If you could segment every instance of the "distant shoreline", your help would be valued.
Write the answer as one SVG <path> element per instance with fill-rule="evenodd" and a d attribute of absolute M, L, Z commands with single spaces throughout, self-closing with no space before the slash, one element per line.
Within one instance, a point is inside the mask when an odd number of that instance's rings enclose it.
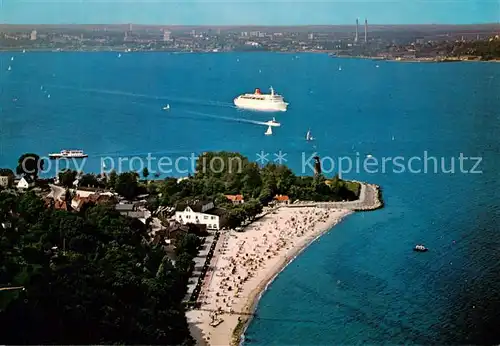
<path fill-rule="evenodd" d="M 212 54 L 235 53 L 269 53 L 292 54 L 325 54 L 329 55 L 333 58 L 357 59 L 392 62 L 413 63 L 448 63 L 471 62 L 478 62 L 499 63 L 500 59 L 483 60 L 479 57 L 467 59 L 453 58 L 406 58 L 371 56 L 331 55 L 335 53 L 331 51 L 321 50 L 295 51 L 250 50 L 213 51 L 207 50 L 194 51 L 172 50 L 135 50 L 127 51 L 128 48 L 105 48 L 97 50 L 87 49 L 83 50 L 69 49 L 55 49 L 51 48 L 27 49 L 16 49 L 0 48 L 0 53 L 28 53 L 32 52 L 39 53 L 46 53 L 50 52 L 57 53 L 137 53 L 158 53 L 181 54 Z"/>
<path fill-rule="evenodd" d="M 478 57 L 471 59 L 449 58 L 411 58 L 403 59 L 382 57 L 376 56 L 372 57 L 368 56 L 359 56 L 339 55 L 334 56 L 339 58 L 360 59 L 364 59 L 382 61 L 394 62 L 417 63 L 448 63 L 471 62 L 500 62 L 500 58 L 496 59 L 487 60 L 483 60 Z"/>

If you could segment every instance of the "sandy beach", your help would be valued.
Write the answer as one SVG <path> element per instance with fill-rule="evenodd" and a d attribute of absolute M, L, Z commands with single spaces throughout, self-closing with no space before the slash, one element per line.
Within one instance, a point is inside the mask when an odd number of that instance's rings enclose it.
<path fill-rule="evenodd" d="M 199 300 L 201 307 L 187 312 L 187 317 L 192 329 L 192 335 L 197 339 L 198 344 L 223 345 L 237 344 L 241 333 L 251 316 L 260 294 L 278 273 L 303 249 L 322 234 L 331 228 L 352 212 L 351 210 L 319 207 L 282 207 L 250 225 L 242 232 L 229 231 L 222 234 L 211 262 L 211 268 L 205 278 Z"/>

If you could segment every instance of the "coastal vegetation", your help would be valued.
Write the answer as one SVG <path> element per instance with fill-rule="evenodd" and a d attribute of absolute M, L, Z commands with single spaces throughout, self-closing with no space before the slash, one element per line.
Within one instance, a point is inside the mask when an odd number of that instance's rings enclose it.
<path fill-rule="evenodd" d="M 496 38 L 497 39 L 475 41 L 473 42 L 465 42 L 457 43 L 452 46 L 452 56 L 476 56 L 483 60 L 493 60 L 500 59 L 500 39 Z"/>
<path fill-rule="evenodd" d="M 39 155 L 32 153 L 25 153 L 19 157 L 18 162 L 16 169 L 16 173 L 19 175 L 31 176 L 35 178 L 37 177 L 40 170 L 44 168 L 44 163 L 43 159 L 41 159 Z"/>
<path fill-rule="evenodd" d="M 355 200 L 359 197 L 360 183 L 345 181 L 336 176 L 329 180 L 321 174 L 317 174 L 313 177 L 297 176 L 285 165 L 268 164 L 262 167 L 238 153 L 224 152 L 207 152 L 198 157 L 195 174 L 184 179 L 168 178 L 162 181 L 150 181 L 148 185 L 148 192 L 153 196 L 158 196 L 158 204 L 168 206 L 175 206 L 180 203 L 196 199 L 214 199 L 217 206 L 223 208 L 226 212 L 228 223 L 228 227 L 233 228 L 238 226 L 246 220 L 250 220 L 262 212 L 263 207 L 271 203 L 276 195 L 286 195 L 292 200 L 319 201 L 330 201 Z M 239 193 L 244 197 L 245 203 L 233 205 L 224 195 L 238 195 Z"/>
<path fill-rule="evenodd" d="M 184 309 L 188 284 L 194 268 L 194 261 L 203 243 L 202 235 L 194 232 L 181 233 L 173 239 L 175 262 L 168 257 L 164 247 L 153 241 L 148 232 L 148 224 L 120 214 L 112 204 L 88 204 L 84 209 L 68 211 L 56 209 L 53 203 L 49 204 L 33 191 L 13 193 L 8 190 L 0 192 L 0 322 L 4 327 L 3 342 L 15 344 L 78 344 L 115 343 L 192 345 Z M 69 170 L 58 172 L 58 184 L 68 189 L 76 185 L 110 189 L 127 199 L 136 199 L 139 195 L 147 193 L 146 207 L 152 212 L 163 206 L 176 207 L 192 200 L 213 200 L 218 209 L 225 213 L 228 227 L 233 229 L 257 217 L 266 205 L 274 203 L 276 195 L 286 195 L 289 200 L 331 201 L 354 200 L 359 197 L 360 183 L 343 181 L 336 176 L 328 179 L 319 173 L 312 177 L 296 176 L 287 166 L 271 164 L 260 166 L 237 153 L 213 152 L 199 156 L 194 174 L 181 179 L 170 177 L 162 180 L 141 180 L 137 172 L 115 173 L 97 175 Z M 42 167 L 39 155 L 29 153 L 20 156 L 16 173 L 36 177 L 36 166 Z M 191 297 L 198 295 L 202 286 L 198 282 Z M 1 171 L 3 175 L 14 176 L 14 172 L 7 169 Z M 146 179 L 151 174 L 145 169 L 141 174 Z M 215 243 L 213 243 L 208 256 L 213 254 Z M 238 200 L 230 200 L 229 196 L 238 196 Z M 27 159 L 32 163 L 23 166 Z M 206 264 L 202 272 L 209 270 Z"/>
<path fill-rule="evenodd" d="M 10 287 L 19 289 L 0 290 L 0 322 L 2 326 L 2 342 L 10 344 L 149 344 L 193 345 L 181 302 L 186 292 L 186 285 L 199 244 L 198 237 L 190 235 L 178 241 L 177 258 L 175 265 L 166 257 L 163 248 L 150 244 L 145 226 L 140 221 L 122 216 L 112 208 L 105 206 L 92 206 L 82 213 L 72 213 L 48 208 L 32 191 L 18 196 L 2 191 L 0 195 L 0 257 L 0 288 Z"/>

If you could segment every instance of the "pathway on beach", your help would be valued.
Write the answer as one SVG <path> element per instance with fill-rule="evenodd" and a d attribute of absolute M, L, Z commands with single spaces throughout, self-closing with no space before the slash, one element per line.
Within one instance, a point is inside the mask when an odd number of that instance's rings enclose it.
<path fill-rule="evenodd" d="M 374 210 L 380 208 L 383 204 L 379 197 L 380 187 L 376 185 L 371 184 L 361 183 L 361 187 L 359 199 L 354 201 L 340 202 L 311 202 L 305 201 L 292 204 L 286 207 L 315 207 L 332 208 L 345 209 L 353 211 L 363 211 Z"/>

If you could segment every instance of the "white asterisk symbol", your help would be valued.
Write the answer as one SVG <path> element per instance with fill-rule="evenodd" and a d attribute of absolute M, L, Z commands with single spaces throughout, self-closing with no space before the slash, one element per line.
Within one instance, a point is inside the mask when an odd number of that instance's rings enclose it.
<path fill-rule="evenodd" d="M 288 155 L 285 153 L 284 153 L 280 150 L 278 153 L 274 153 L 275 158 L 274 161 L 275 162 L 279 164 L 282 164 L 287 162 L 286 156 Z"/>
<path fill-rule="evenodd" d="M 257 160 L 256 160 L 258 164 L 264 165 L 269 161 L 268 156 L 270 154 L 263 151 L 259 152 L 261 153 L 257 153 Z"/>

